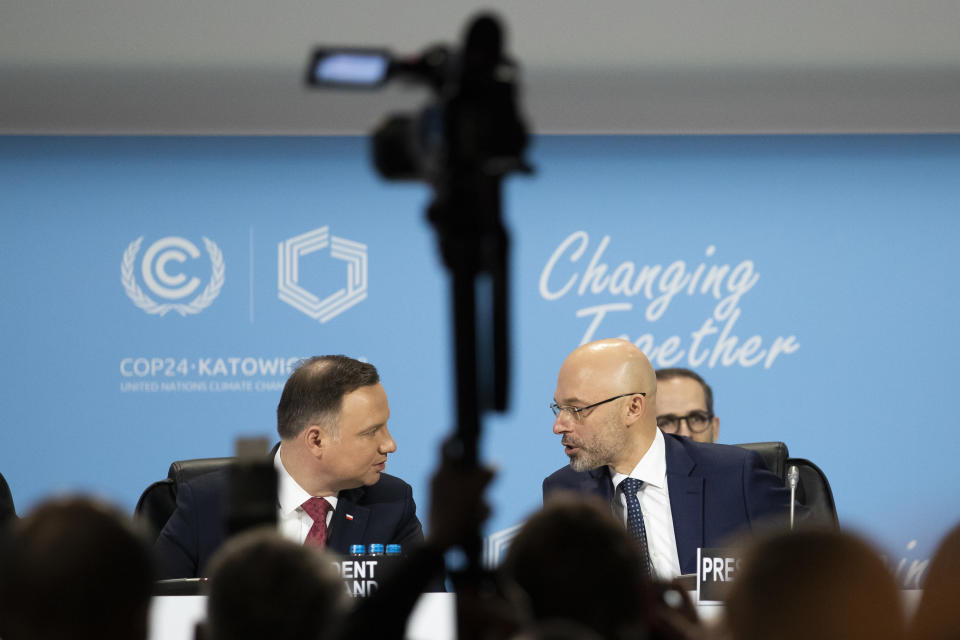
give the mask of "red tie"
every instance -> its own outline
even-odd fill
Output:
[[[304,544],[310,546],[325,547],[327,539],[327,531],[326,518],[327,514],[332,508],[331,504],[323,498],[312,497],[301,505],[304,511],[313,519],[314,523],[307,535]]]

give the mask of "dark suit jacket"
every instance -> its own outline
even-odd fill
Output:
[[[162,579],[203,576],[210,557],[226,539],[226,511],[228,502],[229,470],[219,470],[201,476],[179,486],[176,509],[161,532],[154,546]],[[411,487],[401,479],[384,473],[376,484],[340,492],[330,526],[330,537],[327,545],[330,550],[347,555],[351,544],[396,543],[406,546],[423,542],[422,526],[417,517]]]
[[[735,446],[699,443],[682,436],[664,434],[668,490],[681,573],[696,573],[696,548],[722,546],[730,543],[730,536],[762,524],[782,525],[789,510],[789,492],[775,475],[767,470],[759,454]],[[567,465],[542,481],[544,499],[552,492],[564,490],[598,495],[608,501],[613,499],[612,480],[607,466],[584,472],[576,472]]]

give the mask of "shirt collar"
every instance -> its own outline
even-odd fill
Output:
[[[640,480],[646,483],[662,489],[666,484],[665,439],[660,429],[656,428],[653,442],[644,455],[629,474],[629,476]],[[609,467],[614,489],[616,489],[620,482],[628,476],[615,471],[613,467]]]
[[[302,504],[312,496],[297,483],[287,471],[283,465],[280,457],[281,445],[274,457],[274,465],[277,471],[278,479],[278,504],[281,516],[289,515],[300,508]],[[336,509],[337,496],[323,496]]]

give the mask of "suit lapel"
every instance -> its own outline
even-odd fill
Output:
[[[368,525],[370,514],[369,508],[359,505],[357,501],[361,498],[364,492],[363,488],[359,488],[340,492],[335,510],[330,525],[331,530],[327,545],[328,549],[344,555],[349,554],[349,545],[361,542]]]
[[[670,502],[679,562],[682,573],[694,573],[696,569],[696,549],[703,546],[703,478],[691,475],[695,468],[695,464],[677,437],[665,435],[666,462]]]

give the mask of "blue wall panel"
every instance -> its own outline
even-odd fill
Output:
[[[695,366],[714,387],[722,442],[784,440],[794,455],[817,461],[833,484],[842,522],[881,543],[895,562],[923,560],[960,513],[960,472],[954,398],[958,301],[956,255],[960,137],[949,136],[645,137],[537,137],[532,154],[537,176],[509,180],[506,217],[513,233],[514,373],[512,410],[488,421],[484,456],[499,467],[490,533],[513,527],[539,504],[540,480],[565,462],[548,410],[560,361],[586,337],[626,336],[648,349],[656,365]],[[422,507],[439,442],[451,426],[453,408],[446,280],[422,211],[429,195],[423,186],[382,183],[374,176],[361,138],[56,138],[0,137],[0,263],[3,279],[0,469],[9,480],[21,513],[50,493],[91,489],[131,509],[141,491],[178,458],[229,455],[236,435],[273,434],[275,407],[289,361],[317,353],[345,353],[377,363],[391,400],[391,430],[400,445],[387,469],[413,483]]]

